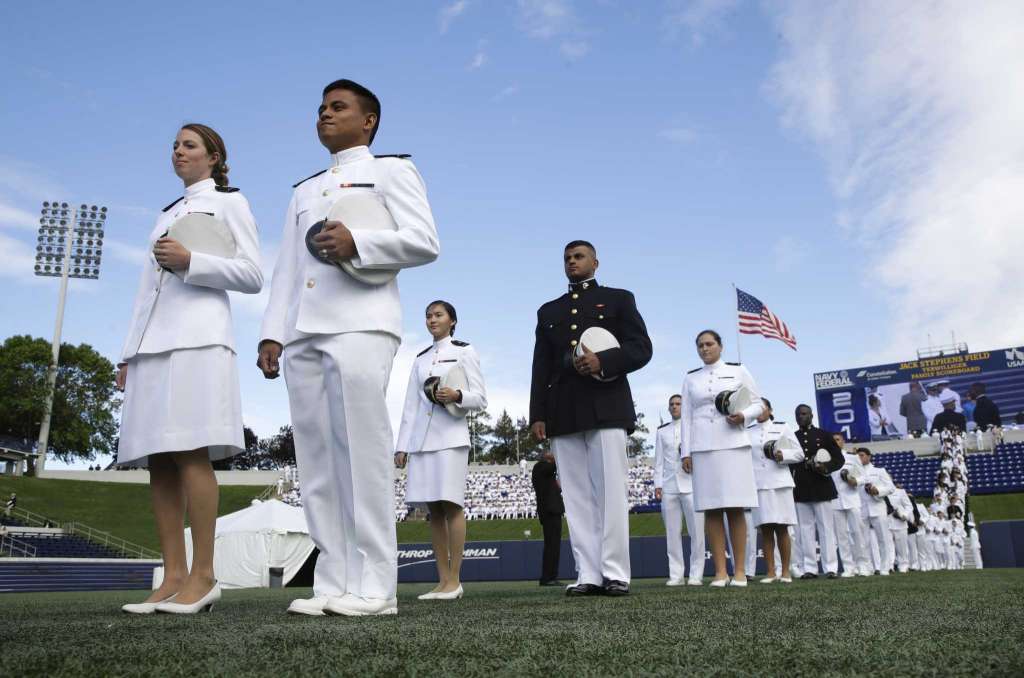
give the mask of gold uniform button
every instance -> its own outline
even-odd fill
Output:
[[[577,330],[577,326],[578,327],[576,324],[572,324],[569,328],[573,331]]]
[[[572,299],[577,299],[579,298],[579,294],[577,293],[573,293],[572,295]]]
[[[309,279],[306,284],[307,288],[313,289],[312,288],[316,286],[314,285],[316,284],[314,279]]]
[[[571,342],[570,340],[570,345],[574,347],[578,344],[577,340],[572,340]]]
[[[571,310],[571,314],[575,315],[576,314],[578,313],[578,310],[574,308],[572,309]]]
[[[336,167],[331,170],[332,174],[336,174],[340,172],[340,168],[339,168]]]
[[[604,318],[604,316],[603,315],[599,315],[598,317],[603,320]]]
[[[328,190],[324,190],[322,193],[323,196],[325,197],[329,195],[329,191]]]

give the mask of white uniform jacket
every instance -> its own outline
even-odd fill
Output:
[[[692,492],[692,475],[683,471],[680,456],[681,434],[681,420],[674,420],[659,427],[656,432],[654,471],[654,488],[659,489],[666,489],[683,494]]]
[[[754,379],[746,368],[737,363],[720,361],[691,371],[686,375],[681,392],[682,398],[682,420],[681,457],[685,458],[696,452],[750,447],[750,440],[744,425],[755,420],[764,411]],[[715,408],[715,398],[722,391],[737,389],[744,384],[754,395],[754,402],[743,411],[744,424],[737,426],[729,423],[724,415]]]
[[[801,447],[791,427],[784,422],[770,420],[761,425],[755,420],[746,428],[749,435],[757,490],[765,490],[796,487],[788,465],[798,463],[803,463],[805,458]],[[766,457],[763,450],[764,444],[770,441],[776,441],[784,437],[790,439],[793,445],[792,449],[783,450],[783,459],[780,463]]]
[[[913,506],[910,499],[905,490],[897,488],[888,496],[893,512],[888,515],[889,525],[890,529],[903,531],[907,530],[910,523],[913,519]]]
[[[367,285],[356,280],[334,264],[321,261],[310,254],[304,241],[309,228],[326,217],[334,202],[345,192],[362,191],[374,194],[389,211],[398,228],[394,231],[351,228],[358,255],[350,260],[355,267],[367,269],[399,269],[423,265],[436,259],[439,253],[438,236],[421,176],[410,160],[396,157],[375,158],[365,145],[334,153],[332,167],[297,184],[287,211],[279,254],[272,281],[270,296],[262,323],[261,340],[273,340],[285,346],[308,335],[352,332],[383,331],[401,339],[402,324],[397,279],[382,285]]]
[[[425,394],[423,384],[430,376],[442,376],[455,365],[461,365],[467,377],[468,388],[462,390],[462,400],[459,406],[474,413],[486,409],[487,403],[486,392],[478,355],[474,348],[467,343],[447,337],[435,343],[417,356],[412,367],[408,384],[396,450],[411,453],[455,448],[471,444],[466,418],[451,415],[444,406],[432,403]]]
[[[860,486],[863,481],[865,470],[858,455],[843,451],[844,465],[838,470],[832,473],[833,482],[837,490],[837,497],[835,507],[841,510],[860,509],[861,505],[861,495]],[[849,477],[857,481],[857,485],[852,487],[841,477],[844,469]]]
[[[134,304],[129,330],[118,363],[123,364],[138,354],[153,354],[179,349],[222,345],[234,350],[234,337],[229,300],[226,290],[254,294],[262,290],[263,278],[259,263],[259,246],[257,226],[247,201],[237,189],[226,190],[217,187],[213,179],[206,179],[187,187],[184,196],[163,210],[149,236],[147,254]],[[189,267],[182,278],[162,268],[151,253],[155,242],[166,233],[171,224],[190,213],[211,214],[228,226],[235,239],[237,250],[235,258],[224,258],[192,251]]]
[[[858,490],[861,494],[862,510],[862,516],[870,518],[885,518],[887,514],[887,508],[884,498],[893,492],[895,488],[890,476],[886,470],[873,464],[863,466],[864,472]],[[877,497],[867,494],[866,487],[870,483],[878,492]]]

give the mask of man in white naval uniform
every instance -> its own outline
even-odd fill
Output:
[[[856,450],[864,471],[859,487],[861,492],[861,516],[864,522],[864,534],[866,542],[860,569],[869,572],[872,568],[871,560],[874,559],[874,570],[886,577],[889,573],[887,567],[890,558],[891,542],[887,521],[887,507],[884,499],[895,489],[887,470],[871,464],[872,452],[866,448],[861,447]],[[871,543],[873,536],[877,544],[874,548]],[[874,556],[877,547],[877,557]]]
[[[855,576],[859,573],[865,576],[870,573],[858,566],[864,562],[865,543],[862,529],[861,508],[861,500],[859,488],[864,469],[857,455],[847,452],[845,448],[845,438],[841,432],[832,434],[836,444],[843,450],[844,466],[831,474],[839,496],[832,503],[838,549],[843,569],[842,577],[847,578]]]
[[[887,497],[892,510],[888,517],[888,523],[895,549],[895,554],[890,556],[887,567],[890,571],[894,568],[901,573],[908,572],[910,566],[908,528],[909,523],[913,520],[913,506],[907,494],[900,485],[894,483],[895,490]]]
[[[381,105],[374,94],[357,83],[342,79],[325,87],[317,121],[319,140],[332,154],[332,166],[296,184],[287,213],[268,305],[263,319],[258,365],[268,379],[279,376],[281,351],[288,390],[303,505],[312,539],[319,549],[314,578],[314,598],[292,601],[290,613],[317,615],[328,613],[356,616],[397,613],[397,551],[394,510],[392,456],[393,437],[384,396],[402,328],[397,280],[374,286],[358,281],[335,264],[346,259],[357,269],[399,269],[431,263],[439,254],[438,237],[421,177],[407,156],[374,157],[368,149],[378,126]],[[398,226],[395,231],[362,229],[339,222],[327,222],[314,240],[320,258],[311,255],[304,240],[309,228],[326,217],[334,201],[347,191],[367,191],[382,201]]]
[[[654,472],[655,498],[661,501],[662,516],[665,524],[667,553],[669,562],[669,586],[683,585],[685,568],[681,529],[684,518],[691,547],[688,584],[698,586],[702,584],[705,562],[704,513],[694,511],[691,474],[683,472],[680,456],[681,432],[681,396],[677,394],[670,397],[669,410],[672,420],[658,428],[656,434]]]

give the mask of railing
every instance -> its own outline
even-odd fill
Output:
[[[37,550],[35,546],[26,542],[21,541],[5,534],[0,540],[0,554],[7,553],[13,557],[26,557],[33,558],[36,556]]]
[[[51,520],[44,516],[25,509],[15,507],[11,512],[11,516],[32,526],[43,527],[57,527],[56,522]]]
[[[61,526],[70,534],[75,534],[83,537],[94,543],[109,547],[120,552],[130,558],[160,559],[162,554],[104,531],[98,530],[77,522],[72,522]]]

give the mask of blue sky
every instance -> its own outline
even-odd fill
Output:
[[[154,4],[37,2],[0,9],[4,142],[0,149],[1,334],[52,335],[58,282],[32,276],[36,218],[41,200],[55,198],[109,205],[108,241],[100,280],[72,283],[63,340],[88,343],[115,360],[126,330],[146,237],[160,208],[183,192],[168,159],[177,127],[194,120],[218,128],[228,143],[231,183],[246,193],[259,223],[268,282],[292,183],[324,168],[328,157],[315,136],[314,117],[323,84],[342,76],[373,88],[384,104],[376,153],[410,152],[426,181],[443,246],[437,263],[400,274],[406,334],[396,363],[390,402],[399,407],[412,356],[430,342],[421,320],[426,301],[445,297],[460,311],[459,335],[479,348],[495,413],[526,414],[535,309],[564,290],[560,248],[570,239],[587,238],[598,246],[601,282],[633,290],[655,343],[654,359],[630,380],[646,419],[655,425],[686,370],[699,364],[691,339],[704,326],[721,330],[729,359],[736,359],[734,283],[763,300],[797,334],[799,351],[756,337],[742,338],[742,359],[786,418],[798,402],[813,400],[812,372],[909,358],[929,340],[946,343],[952,330],[976,350],[1024,341],[1015,248],[1024,211],[1024,146],[1019,128],[1024,102],[1012,75],[1024,71],[1024,53],[1012,30],[1024,20],[1019,2],[994,3],[970,12],[958,3],[912,6],[878,2],[606,2],[471,1],[353,4],[247,2]],[[252,364],[265,295],[233,298],[246,423],[265,436],[289,420],[283,382],[265,382]]]

